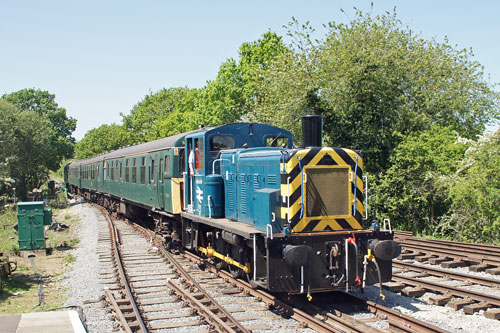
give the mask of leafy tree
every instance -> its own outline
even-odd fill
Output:
[[[472,145],[466,153],[464,159],[459,163],[458,170],[450,181],[450,197],[452,205],[449,215],[443,221],[440,227],[443,233],[456,234],[463,240],[481,242],[492,242],[499,243],[500,235],[500,129],[493,134],[483,137]]]
[[[238,61],[230,58],[221,65],[216,80],[207,82],[205,88],[199,89],[177,88],[163,89],[145,96],[143,100],[136,104],[129,115],[122,114],[124,127],[131,132],[135,141],[144,142],[195,129],[202,125],[217,125],[241,121],[260,100],[258,93],[258,86],[262,83],[262,79],[259,75],[260,71],[265,69],[271,61],[286,50],[281,38],[274,33],[268,32],[255,42],[241,44]]]
[[[34,111],[28,110],[19,112],[15,106],[4,101],[0,101],[0,141],[3,141],[0,150],[0,161],[3,165],[4,176],[1,187],[4,192],[6,190],[11,191],[15,185],[19,197],[24,200],[30,190],[39,186],[48,176],[48,168],[54,165],[54,161],[57,157],[57,151],[52,145],[52,141],[55,135],[53,127],[49,120]]]
[[[451,203],[448,199],[448,193],[449,175],[457,171],[458,162],[464,155],[468,145],[449,127],[442,127],[435,125],[428,131],[413,134],[402,138],[400,143],[395,149],[389,160],[391,167],[383,174],[379,183],[374,189],[376,206],[379,214],[390,217],[396,227],[407,230],[430,233],[440,230],[439,225],[441,218],[448,213]]]
[[[240,48],[238,61],[231,58],[225,61],[220,67],[216,80],[208,82],[206,86],[201,92],[196,111],[201,117],[200,123],[211,125],[216,125],[237,122],[247,117],[253,108],[261,102],[260,86],[265,83],[260,73],[267,70],[270,64],[282,54],[288,51],[280,36],[275,33],[268,31],[259,39],[255,42],[243,43]]]
[[[88,158],[129,145],[135,142],[128,131],[123,126],[115,124],[108,125],[104,124],[87,132],[82,140],[76,143],[75,151],[76,159],[83,159]]]
[[[5,201],[13,195],[13,187],[15,187],[15,180],[10,177],[9,167],[9,163],[14,157],[14,141],[15,139],[13,130],[15,119],[14,117],[8,117],[9,114],[15,114],[16,110],[13,105],[0,99],[0,177],[0,203]]]
[[[313,29],[307,24],[300,27],[296,21],[290,23],[288,34],[294,38],[293,54],[284,53],[267,69],[261,72],[264,82],[259,93],[265,98],[254,113],[256,119],[277,124],[284,124],[296,134],[300,131],[296,120],[303,111],[324,114],[325,144],[362,149],[366,160],[366,170],[376,173],[382,172],[390,166],[389,159],[393,150],[405,136],[415,132],[428,131],[433,125],[450,126],[462,136],[472,138],[483,131],[488,122],[500,117],[498,104],[499,96],[484,79],[481,65],[472,59],[473,55],[471,51],[454,49],[446,42],[426,41],[401,24],[394,13],[375,17],[358,11],[355,18],[348,24],[328,23],[328,32],[324,40],[312,41]]]
[[[163,89],[155,93],[151,93],[145,96],[143,100],[136,104],[129,115],[122,114],[123,120],[123,124],[127,130],[131,132],[133,139],[137,142],[145,142],[154,140],[164,136],[169,131],[169,127],[183,124],[183,118],[189,113],[193,111],[194,105],[193,96],[196,96],[197,90],[186,88],[170,88],[168,89]],[[168,118],[177,119],[177,122],[170,124],[165,123]]]
[[[58,169],[60,163],[63,159],[72,157],[74,148],[73,144],[76,140],[71,136],[76,127],[76,119],[66,116],[66,109],[59,107],[55,100],[55,95],[51,94],[47,91],[43,91],[39,89],[29,88],[8,94],[4,94],[1,98],[17,107],[19,111],[31,111],[47,119],[50,123],[53,130],[51,133],[50,143],[55,149],[52,162],[47,164],[48,168],[54,171]]]

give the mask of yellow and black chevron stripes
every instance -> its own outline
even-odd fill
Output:
[[[282,157],[280,166],[281,174],[281,194],[283,199],[281,206],[281,216],[283,223],[290,223],[293,233],[342,230],[347,229],[362,229],[361,224],[363,208],[363,182],[362,178],[363,160],[359,153],[348,149],[334,148],[317,148],[290,150]],[[348,205],[344,211],[348,214],[335,216],[307,216],[307,204],[306,195],[308,170],[320,168],[335,168],[349,178],[346,193]],[[354,202],[354,195],[356,195],[356,206],[353,210]],[[354,179],[355,169],[356,174]]]

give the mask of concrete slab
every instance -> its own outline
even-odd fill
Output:
[[[20,314],[18,315],[0,315],[0,332],[5,333],[16,333],[17,328],[20,320],[21,320],[21,316]]]
[[[16,315],[0,316],[0,332],[4,333],[50,333],[54,332],[61,333],[85,333],[85,330],[76,311],[56,311],[52,312],[39,312]]]

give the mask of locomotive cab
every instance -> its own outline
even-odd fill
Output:
[[[186,155],[184,179],[185,186],[184,197],[184,210],[195,215],[210,218],[220,218],[225,217],[224,200],[225,175],[222,169],[235,163],[232,157],[228,158],[224,153],[230,151],[249,151],[256,147],[263,147],[275,145],[281,143],[290,149],[292,145],[292,137],[290,132],[270,125],[251,123],[237,123],[211,128],[186,136],[185,145]]]

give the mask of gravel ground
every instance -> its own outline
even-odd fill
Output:
[[[386,300],[382,301],[379,296],[379,287],[369,286],[365,289],[364,295],[360,293],[352,293],[354,294],[399,311],[404,314],[412,316],[422,321],[430,323],[436,326],[451,332],[500,332],[500,321],[485,318],[482,311],[478,312],[473,315],[468,315],[464,314],[463,310],[456,311],[446,306],[437,306],[428,304],[427,300],[435,294],[427,293],[419,298],[415,298],[403,296],[385,290]],[[361,319],[366,314],[360,314]],[[384,329],[387,327],[376,327]],[[358,315],[353,316],[358,318]]]
[[[103,301],[98,301],[104,294],[102,286],[99,279],[100,273],[99,257],[96,252],[100,224],[97,216],[92,208],[88,205],[73,202],[70,212],[71,214],[80,216],[81,220],[79,234],[80,242],[77,248],[71,251],[75,261],[71,270],[62,277],[62,285],[69,290],[67,292],[68,298],[64,305],[67,306],[77,306],[83,308],[87,328],[89,333],[96,332],[112,332],[115,325],[114,320],[111,314],[105,312],[105,305]]]

